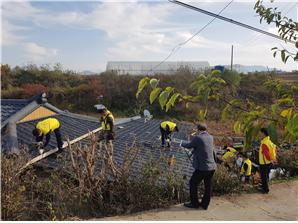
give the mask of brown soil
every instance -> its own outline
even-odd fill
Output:
[[[269,194],[253,194],[233,195],[217,197],[213,197],[208,210],[195,210],[186,208],[181,205],[176,205],[169,208],[143,212],[132,215],[111,217],[95,220],[149,220],[153,221],[160,220],[213,220],[270,220],[268,221],[277,220],[298,220],[298,198],[297,193],[298,185],[298,181],[289,181],[289,182],[271,185]]]

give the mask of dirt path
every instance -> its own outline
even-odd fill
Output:
[[[290,182],[271,185],[269,194],[245,194],[238,196],[235,195],[231,196],[213,197],[210,205],[208,211],[200,210],[195,210],[186,208],[181,205],[173,206],[167,209],[148,211],[126,216],[119,216],[104,218],[95,220],[172,220],[298,220],[298,197],[297,193],[298,187],[298,181],[290,181]]]

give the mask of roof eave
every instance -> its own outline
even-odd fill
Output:
[[[24,117],[30,113],[38,107],[41,105],[36,102],[37,101],[33,101],[27,105],[19,111],[15,113],[15,114],[11,116],[3,122],[1,124],[1,129],[7,125],[7,123],[12,122],[10,123],[15,123],[20,120]]]

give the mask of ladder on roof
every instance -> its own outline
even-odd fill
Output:
[[[29,166],[57,152],[58,150],[58,148],[54,148],[34,158],[29,161],[20,169],[19,173],[21,172]],[[63,144],[62,148],[64,149],[65,148],[70,144],[71,145],[85,138],[86,138],[92,134],[99,132],[102,128],[100,127],[81,136],[72,140],[67,143],[67,142]]]

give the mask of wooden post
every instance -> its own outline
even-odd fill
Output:
[[[55,148],[40,155],[34,158],[28,162],[27,162],[25,166],[21,168],[20,172],[24,169],[28,167],[28,166],[37,162],[57,152],[58,150],[58,148]],[[65,143],[63,144],[62,148],[66,148],[69,145],[71,145],[97,132],[101,130],[102,128],[100,127],[79,137],[75,139],[70,141],[71,142]]]

